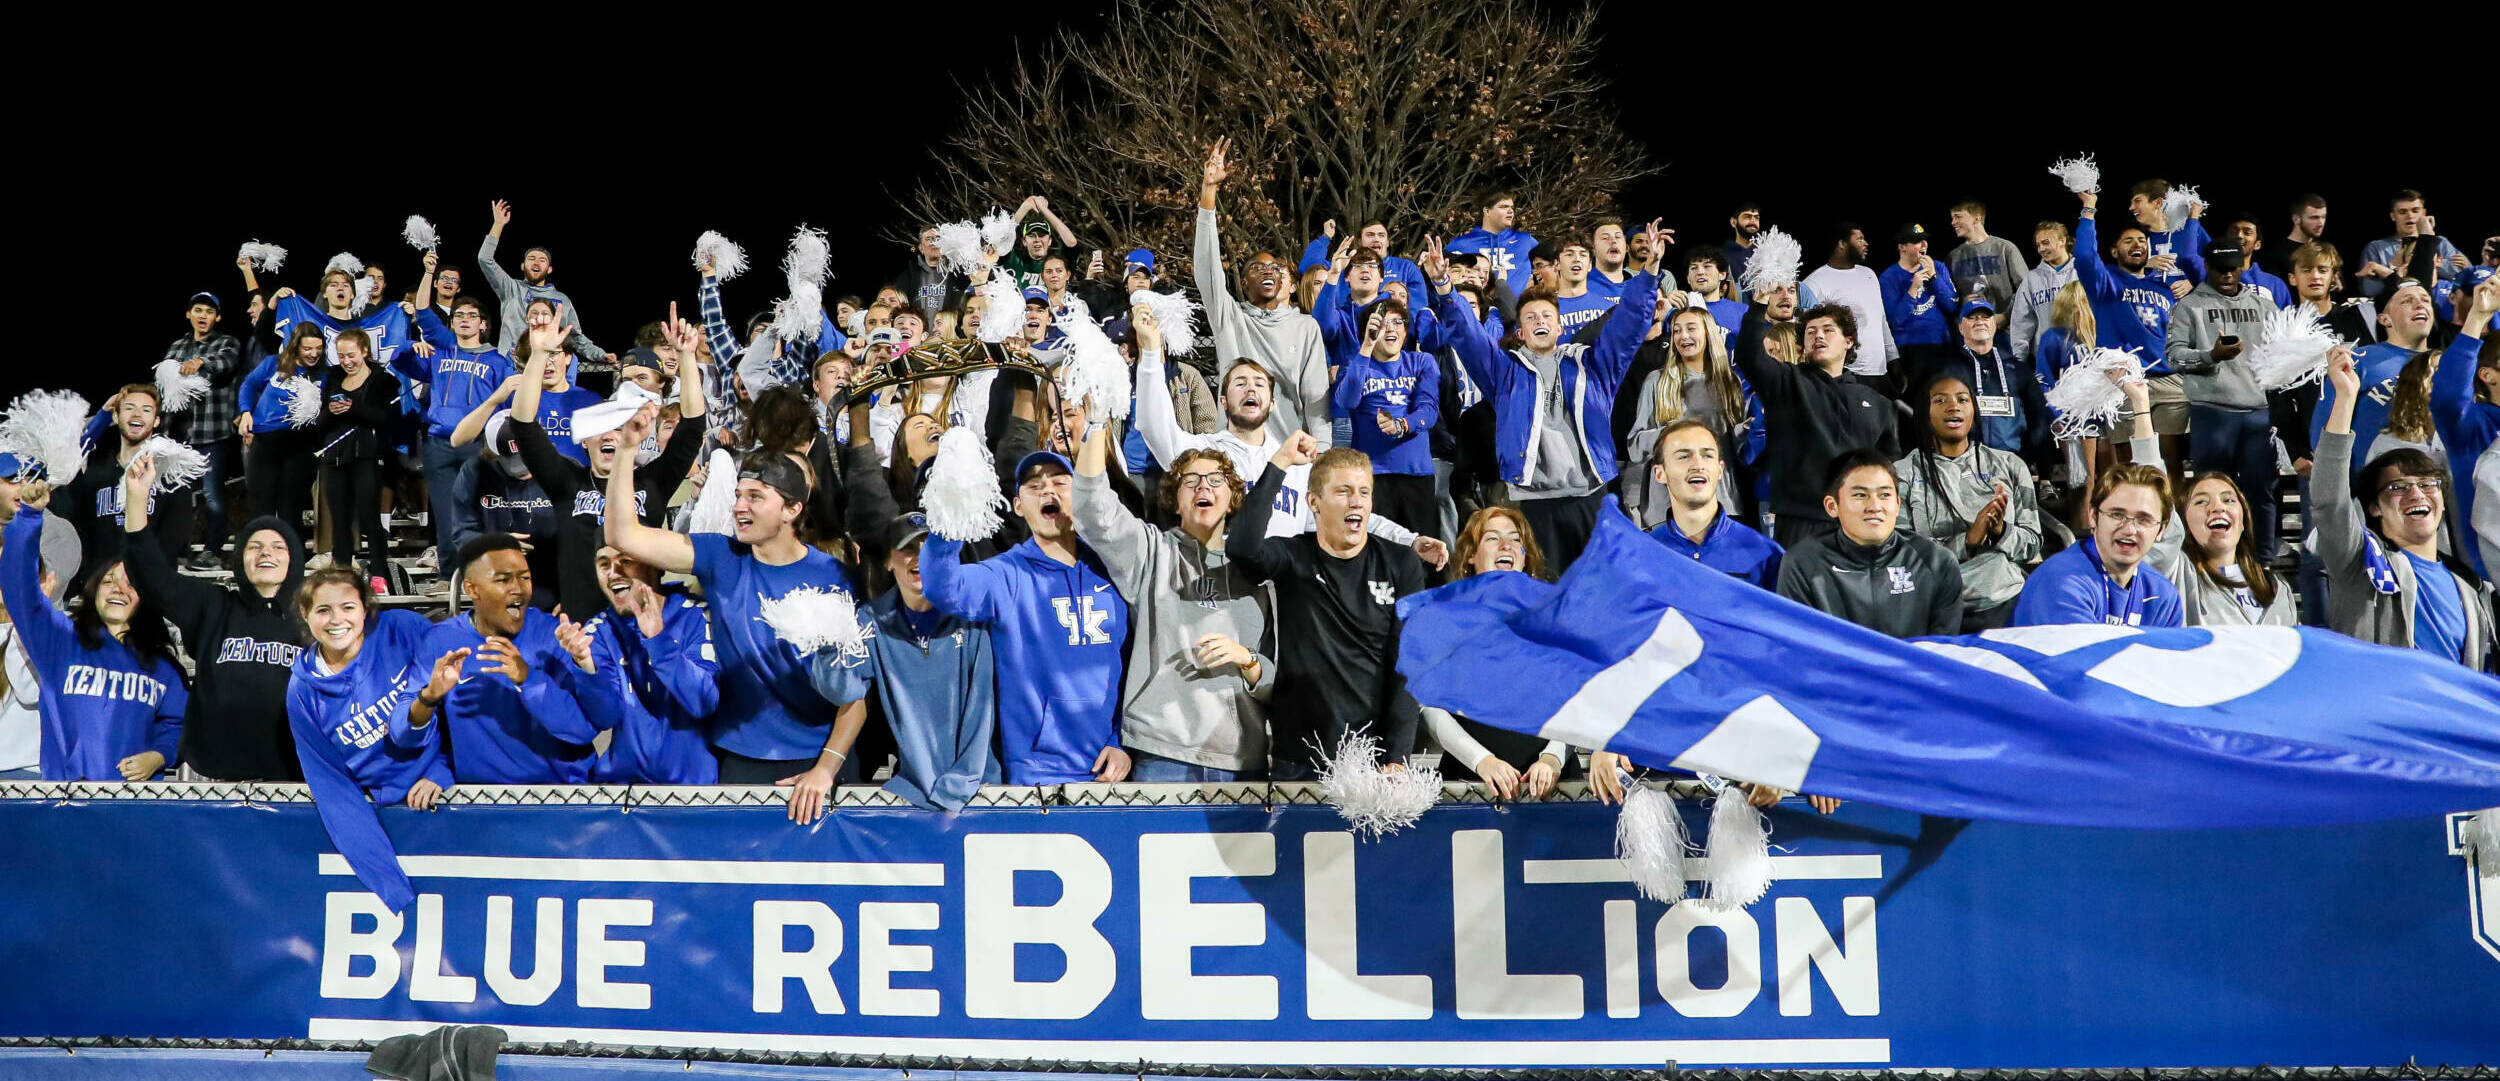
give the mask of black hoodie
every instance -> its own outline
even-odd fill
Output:
[[[178,628],[194,663],[194,678],[181,736],[180,760],[208,778],[226,781],[301,781],[302,777],[286,711],[286,694],[291,671],[305,638],[293,605],[303,576],[305,548],[293,529],[276,517],[264,516],[247,523],[240,535],[246,540],[264,529],[280,535],[291,553],[287,577],[274,597],[264,599],[247,586],[238,589],[180,573],[156,544],[131,544],[126,554],[132,585]]]

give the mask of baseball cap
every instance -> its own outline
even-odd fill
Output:
[[[2441,322],[2453,322],[2456,318],[2456,296],[2460,293],[2464,294],[2469,304],[2474,290],[2500,272],[2493,267],[2477,265],[2469,268],[2455,279],[2442,281],[2432,290]]]
[[[23,457],[12,451],[0,450],[0,477],[14,478],[30,473],[37,464],[31,458]]]
[[[1042,219],[1034,219],[1025,223],[1020,230],[1021,234],[1026,236],[1041,235],[1048,236],[1051,232],[1051,227],[1047,221]]]
[[[2408,278],[2393,281],[2384,292],[2379,308],[2383,311],[2390,306],[2397,296],[2406,289],[2421,289],[2427,294],[2431,292],[2429,286],[2417,279]]]
[[[1055,466],[1060,472],[1073,474],[1073,467],[1068,458],[1055,452],[1044,450],[1036,450],[1025,455],[1019,461],[1014,474],[1016,482],[1019,486],[1027,480],[1030,472],[1043,465]]]
[[[755,480],[778,492],[788,503],[801,503],[808,498],[809,486],[805,474],[784,454],[766,452],[750,455],[748,461],[741,463],[737,479],[741,481]]]
[[[482,433],[486,445],[497,453],[506,453],[506,441],[507,427],[513,413],[509,408],[499,410],[488,418],[483,428]]]
[[[880,327],[872,330],[865,336],[866,345],[873,347],[877,345],[900,346],[904,339],[900,331],[892,327]]]
[[[922,512],[914,511],[895,516],[887,525],[883,548],[889,553],[910,548],[923,541],[930,532],[926,517]]]
[[[1966,318],[1975,313],[1983,310],[1992,314],[1998,313],[1998,308],[1983,291],[1975,291],[1964,304],[1961,314]]]
[[[1132,271],[1142,269],[1151,276],[1156,273],[1157,261],[1153,251],[1142,248],[1130,250],[1123,258],[1128,269]]]
[[[1928,240],[1928,235],[1922,224],[1913,222],[1902,225],[1896,232],[1893,239],[1894,243],[1899,244],[1914,243]]]
[[[1028,286],[1023,292],[1024,299],[1029,302],[1038,300],[1048,302],[1048,292],[1043,286]]]
[[[665,370],[658,354],[648,347],[635,347],[625,352],[620,367],[644,367],[660,371]]]
[[[221,304],[219,298],[213,293],[204,291],[193,294],[187,303],[185,307],[204,304],[215,310],[221,310]]]
[[[2224,269],[2234,269],[2245,265],[2245,253],[2235,237],[2216,237],[2209,241],[2203,254],[2209,265],[2216,265]]]

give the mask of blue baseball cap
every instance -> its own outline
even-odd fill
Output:
[[[215,310],[222,311],[222,306],[218,297],[214,293],[202,291],[192,295],[186,307],[204,304]]]
[[[32,459],[23,457],[12,451],[0,451],[0,478],[13,478],[31,472],[35,464]]]
[[[1043,286],[1028,286],[1023,292],[1023,296],[1028,302],[1038,300],[1048,302],[1048,292]]]
[[[1017,484],[1021,486],[1025,481],[1029,473],[1038,466],[1047,464],[1055,466],[1060,472],[1073,474],[1073,466],[1069,459],[1055,452],[1044,450],[1037,450],[1027,454],[1019,460],[1014,475]]]
[[[2461,292],[2470,297],[2473,290],[2500,272],[2492,267],[2479,265],[2468,268],[2455,279],[2440,281],[2432,290],[2439,318],[2444,322],[2452,322],[2457,318],[2455,308],[2455,295]]]
[[[1998,313],[1999,309],[1988,297],[1984,292],[1976,292],[1965,302],[1960,315],[1966,318],[1979,311],[1983,310],[1992,314]]]
[[[1141,269],[1151,276],[1156,273],[1157,262],[1155,254],[1151,250],[1140,248],[1129,251],[1123,258],[1128,270],[1133,271]]]

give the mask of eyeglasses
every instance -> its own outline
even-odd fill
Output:
[[[1213,489],[1226,486],[1221,473],[1191,473],[1181,475],[1181,486],[1190,489]]]
[[[2381,491],[2384,496],[2392,498],[2402,498],[2411,494],[2432,495],[2441,492],[2444,488],[2444,484],[2439,478],[2411,478],[2392,481],[2383,486]]]
[[[2132,514],[2117,512],[2100,511],[2099,514],[2114,525],[2130,525],[2143,529],[2153,529],[2160,525],[2161,520],[2157,516]]]

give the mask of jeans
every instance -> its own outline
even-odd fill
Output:
[[[1263,779],[1261,771],[1254,769],[1230,770],[1174,760],[1131,748],[1127,749],[1132,761],[1128,781],[1142,783],[1216,783]]]
[[[2278,463],[2271,441],[2272,423],[2268,409],[2243,410],[2190,404],[2190,461],[2193,472],[2219,472],[2230,476],[2240,487],[2249,509],[2245,527],[2261,560],[2274,554],[2278,511],[2275,498]]]
[[[476,458],[483,444],[476,440],[463,447],[453,447],[447,439],[428,435],[423,438],[423,467],[440,566],[451,566],[457,555],[453,539],[458,510],[453,504],[458,475],[466,463]]]
[[[205,514],[205,523],[200,530],[205,552],[221,555],[227,542],[227,510],[224,491],[226,483],[241,476],[240,436],[230,434],[225,438],[193,446],[206,457],[207,471],[201,483],[197,505]]]

